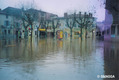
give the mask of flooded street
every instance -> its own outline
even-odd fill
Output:
[[[70,39],[57,40],[50,38],[46,39],[33,39],[32,44],[30,40],[0,40],[0,80],[103,80],[103,79],[104,78],[97,78],[97,75],[115,75],[116,79],[104,79],[104,80],[118,80],[119,72],[119,47],[118,43],[112,43],[96,40],[90,38],[86,40],[74,39],[70,40]]]

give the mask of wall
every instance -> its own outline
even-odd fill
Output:
[[[0,13],[0,38],[6,38],[10,37],[8,38],[13,37],[14,32],[13,31],[13,25],[12,27],[13,23],[13,17],[8,15],[8,18],[6,18],[6,15],[2,13]],[[5,21],[8,21],[9,23],[9,25],[7,26],[5,25]],[[6,33],[5,35],[5,31],[6,29]],[[9,30],[10,32],[11,33],[8,32]]]

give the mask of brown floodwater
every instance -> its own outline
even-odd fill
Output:
[[[22,39],[20,40],[9,39],[5,40],[0,40],[0,80],[104,80],[118,80],[119,74],[119,43],[104,42],[104,41],[94,39],[90,38],[85,40],[75,39],[69,40],[71,39],[66,39],[60,40],[51,38],[43,39],[36,39],[38,38],[32,40],[32,43],[29,39],[27,40]],[[102,75],[114,75],[115,77],[114,79],[104,78],[98,77],[100,78],[96,77]]]

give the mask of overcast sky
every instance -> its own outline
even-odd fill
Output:
[[[30,3],[34,4],[33,8],[34,7],[40,10],[40,9],[44,11],[57,14],[59,16],[63,16],[64,12],[66,12],[71,13],[75,11],[77,12],[81,11],[83,12],[87,11],[85,12],[90,12],[95,13],[95,15],[98,19],[98,21],[103,21],[105,17],[105,10],[103,5],[102,7],[102,2],[99,2],[99,0],[0,0],[0,8],[3,9],[9,6],[14,7],[21,7],[22,4],[29,6],[32,4]],[[96,10],[96,14],[95,12]]]

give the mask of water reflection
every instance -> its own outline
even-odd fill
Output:
[[[51,38],[45,39],[39,39],[35,38],[31,43],[30,39],[26,40],[10,40],[10,43],[8,40],[4,41],[0,41],[0,79],[3,80],[48,80],[98,80],[97,75],[101,75],[109,73],[107,72],[109,71],[107,66],[109,63],[105,58],[106,51],[105,50],[105,44],[103,47],[103,42],[97,41],[93,39],[92,38],[81,41],[81,39],[74,39],[70,40],[68,39],[60,40],[56,40]],[[109,64],[111,64],[114,62],[112,61],[110,62],[113,62]],[[104,56],[103,58],[103,54],[104,52]],[[113,70],[114,72],[116,71],[114,70]],[[103,79],[98,79],[101,80]]]
[[[114,79],[117,80],[119,79],[119,44],[118,46],[119,43],[115,43],[105,42],[104,45],[104,64],[105,74],[108,75],[113,75],[117,78]],[[106,80],[113,80],[111,79],[103,79]]]

